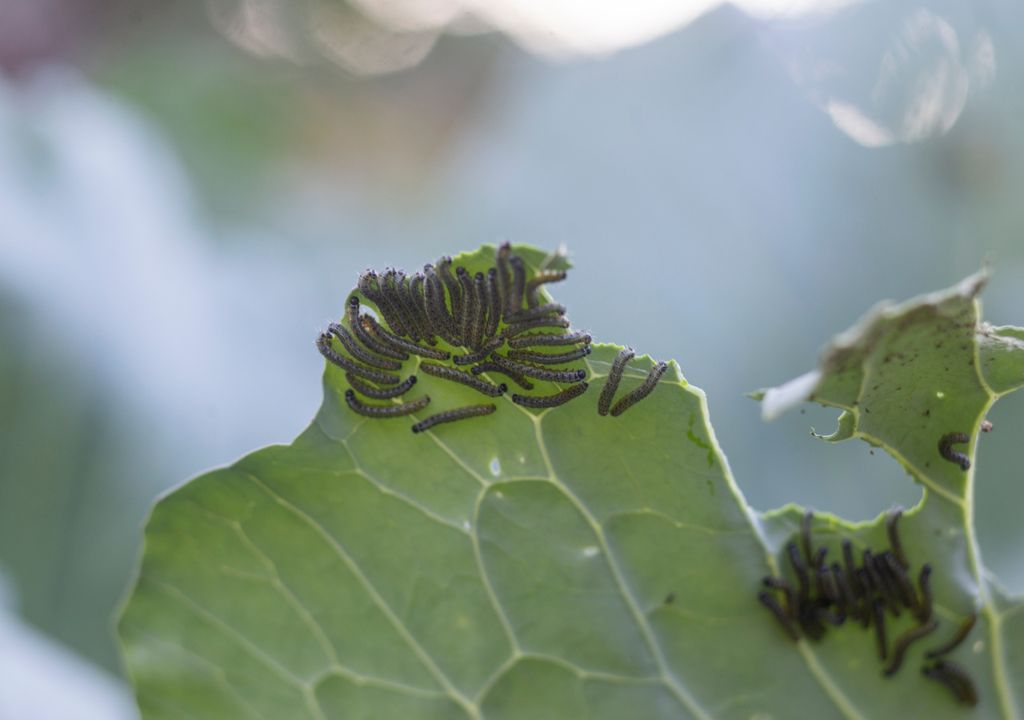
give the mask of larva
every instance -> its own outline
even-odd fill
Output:
[[[924,637],[934,631],[937,627],[937,622],[933,620],[927,623],[908,630],[899,637],[894,644],[892,656],[888,665],[884,668],[883,673],[886,676],[890,676],[897,672],[903,661],[906,651],[912,643]]]
[[[420,370],[431,376],[459,383],[491,397],[497,397],[507,392],[507,386],[503,383],[498,386],[476,377],[472,374],[442,365],[423,361],[420,365]]]
[[[562,334],[534,333],[511,338],[508,342],[510,348],[525,348],[537,346],[557,346],[581,344],[589,345],[593,339],[589,334],[576,332],[578,333]]]
[[[887,568],[887,575],[893,588],[897,594],[901,603],[912,610],[916,614],[918,609],[916,595],[909,579],[906,574],[905,570],[896,557],[891,551],[886,551],[877,557]]]
[[[391,346],[409,353],[436,360],[443,360],[451,357],[449,352],[427,348],[393,334],[382,327],[371,317],[365,315],[361,317],[365,329],[382,341],[387,343]]]
[[[460,344],[464,346],[470,346],[471,317],[475,310],[477,301],[472,279],[466,269],[460,266],[456,268],[456,276],[460,284],[461,304],[460,304],[458,329]]]
[[[932,593],[930,583],[930,575],[932,571],[931,565],[926,563],[921,568],[918,579],[918,586],[920,594],[920,598],[917,615],[918,621],[925,622],[932,618]]]
[[[421,410],[429,404],[430,398],[426,395],[413,401],[396,405],[392,404],[384,405],[368,405],[361,402],[357,399],[355,393],[351,388],[345,391],[346,402],[352,410],[361,415],[376,418],[387,418],[404,416]]]
[[[586,370],[553,370],[515,361],[496,353],[491,353],[492,360],[500,365],[504,365],[518,373],[534,379],[559,383],[570,383],[582,381],[586,376]]]
[[[483,333],[485,337],[492,338],[496,336],[497,331],[502,315],[502,309],[497,277],[497,269],[493,267],[488,270],[485,286],[487,301],[486,325]]]
[[[886,660],[888,655],[884,611],[884,601],[880,598],[874,600],[872,606],[873,616],[876,632],[876,643],[878,655],[881,660]]]
[[[569,321],[563,316],[547,316],[510,324],[506,327],[505,332],[506,336],[511,338],[529,330],[541,328],[560,328],[565,329],[570,326]]]
[[[585,346],[565,353],[555,354],[547,354],[523,350],[510,350],[507,355],[512,359],[540,364],[562,364],[569,363],[587,356],[592,352],[590,346]]]
[[[972,613],[962,622],[950,640],[942,645],[927,652],[926,658],[936,658],[949,653],[961,644],[973,628],[977,620],[977,613]]]
[[[346,379],[350,386],[358,393],[373,399],[392,399],[401,395],[409,391],[417,383],[417,377],[412,375],[397,385],[385,388],[376,388],[366,384],[359,378],[351,373],[346,373]]]
[[[888,565],[883,557],[880,555],[871,557],[871,566],[868,571],[873,573],[872,577],[882,597],[886,603],[891,613],[896,617],[900,617],[900,600],[895,586],[895,582],[890,578]]]
[[[321,333],[316,342],[317,347],[321,354],[328,360],[339,367],[347,371],[371,381],[379,384],[390,385],[398,384],[401,379],[397,376],[388,374],[359,364],[336,352],[331,345],[331,335],[327,333]]]
[[[967,434],[958,432],[952,432],[946,434],[941,437],[938,443],[938,450],[940,455],[948,461],[960,466],[961,470],[966,472],[971,466],[970,460],[966,454],[952,449],[950,445],[957,444],[970,443],[970,438]]]
[[[427,430],[439,424],[448,423],[464,419],[486,415],[493,413],[496,409],[495,404],[483,404],[463,407],[435,414],[428,417],[412,426],[412,433],[418,433]]]
[[[470,369],[474,376],[483,373],[497,373],[505,375],[511,379],[521,388],[527,390],[531,390],[535,387],[528,379],[510,368],[500,365],[497,362],[492,361],[479,364]]]
[[[949,661],[939,661],[932,666],[926,666],[921,669],[924,676],[943,684],[952,692],[958,701],[966,705],[975,706],[978,701],[978,694],[973,682],[965,670],[956,664]]]
[[[761,579],[764,587],[782,592],[786,600],[785,607],[787,616],[795,619],[796,600],[792,586],[784,579],[767,576]]]
[[[400,301],[405,309],[411,324],[415,329],[420,341],[432,345],[437,344],[427,324],[422,285],[423,279],[421,275],[417,273],[412,276],[406,276],[402,271],[397,274],[398,280],[396,287]]]
[[[533,307],[540,304],[539,291],[541,285],[547,283],[563,281],[567,276],[566,271],[558,271],[540,270],[525,285],[528,306]]]
[[[425,269],[427,273],[424,291],[425,303],[428,320],[434,331],[450,344],[457,344],[457,338],[452,319],[447,310],[443,284],[433,267],[428,265]]]
[[[485,280],[483,273],[477,272],[473,278],[473,306],[471,310],[472,314],[470,318],[468,341],[470,347],[477,348],[481,346],[486,320],[487,294]]]
[[[813,560],[814,556],[812,537],[813,510],[807,509],[801,517],[800,536],[803,553],[811,567],[815,567],[818,564]]]
[[[351,296],[348,301],[347,316],[350,327],[359,341],[373,352],[402,362],[410,358],[407,353],[396,350],[369,334],[363,324],[359,312],[360,302],[357,296]]]
[[[886,528],[891,550],[900,564],[905,569],[909,569],[910,565],[903,550],[898,531],[898,523],[902,516],[903,512],[902,508],[894,508],[888,515],[886,521]]]
[[[783,610],[775,598],[770,594],[765,592],[761,592],[757,595],[759,602],[771,611],[779,624],[790,638],[795,641],[799,641],[799,634],[791,619]]]
[[[796,545],[792,542],[787,544],[786,549],[790,562],[797,576],[798,582],[799,604],[804,604],[809,598],[810,587],[807,569]]]
[[[453,357],[454,363],[458,365],[471,365],[483,361],[492,352],[500,347],[504,342],[504,336],[500,335],[492,337],[481,345],[480,349],[461,355],[457,355]]]
[[[556,394],[543,396],[525,396],[517,394],[513,394],[511,398],[514,403],[527,407],[534,408],[548,408],[561,405],[581,395],[587,390],[588,386],[587,382],[581,382],[567,388]]]
[[[405,335],[411,338],[414,342],[418,342],[420,338],[407,313],[405,306],[398,289],[399,275],[395,269],[390,268],[380,277],[381,297],[383,304],[382,311],[386,322],[396,335]]]
[[[347,329],[336,323],[331,323],[328,330],[339,340],[347,351],[357,360],[380,369],[389,370],[400,370],[403,364],[398,361],[373,355],[361,346],[352,336]]]
[[[496,259],[497,281],[499,300],[503,317],[507,320],[508,316],[511,312],[509,309],[510,303],[509,297],[512,289],[512,282],[510,274],[509,258],[511,251],[509,242],[504,242],[499,247],[496,253]]]
[[[436,344],[435,337],[436,333],[427,315],[427,309],[425,299],[425,279],[422,274],[416,273],[409,282],[408,289],[408,295],[417,323],[426,342],[431,345]]]
[[[511,255],[508,260],[512,271],[512,281],[507,300],[506,319],[511,322],[511,318],[522,309],[525,284],[525,267],[521,259],[517,256]]]
[[[450,312],[453,318],[460,308],[462,300],[461,295],[461,285],[452,274],[451,270],[452,258],[445,256],[438,260],[436,267],[437,274],[441,279],[448,293],[450,304]]]
[[[620,383],[626,364],[634,357],[634,353],[633,349],[628,347],[619,351],[614,361],[598,401],[598,413],[603,416],[607,415],[612,401]]]
[[[652,392],[669,366],[664,362],[658,362],[651,370],[641,386],[637,388],[622,398],[611,408],[610,413],[613,416],[619,416],[635,404],[646,397]]]
[[[512,323],[517,323],[531,320],[543,317],[564,315],[566,309],[564,305],[552,303],[516,311],[508,320]]]
[[[856,568],[853,556],[852,544],[850,540],[844,539],[841,543],[844,567],[849,582],[854,593],[860,593],[859,584],[856,577]]]

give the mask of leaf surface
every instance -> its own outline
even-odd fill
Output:
[[[779,572],[778,554],[800,518],[795,507],[763,518],[746,505],[710,427],[704,394],[686,382],[674,362],[652,395],[620,417],[600,417],[595,406],[618,346],[597,345],[587,361],[591,386],[583,396],[557,408],[530,411],[499,397],[497,413],[413,435],[408,418],[380,420],[356,416],[344,404],[345,374],[329,364],[324,376],[324,402],[312,425],[289,446],[266,448],[188,483],[157,502],[147,526],[139,577],[118,624],[126,661],[145,718],[490,718],[533,720],[548,718],[959,717],[964,711],[913,667],[883,680],[870,635],[847,625],[818,643],[790,642],[755,598],[762,576]],[[903,525],[907,552],[936,564],[936,601],[944,618],[955,618],[978,602],[985,614],[965,660],[983,695],[976,717],[1018,717],[1024,614],[984,579],[969,521],[969,476],[952,473],[912,428],[900,436],[898,415],[925,402],[909,389],[898,402],[864,404],[854,379],[870,376],[879,351],[913,352],[884,334],[835,367],[826,364],[805,396],[852,410],[856,399],[878,423],[853,422],[850,432],[884,445],[922,471],[918,479],[934,490]],[[1019,330],[990,328],[961,334],[976,351],[973,386],[963,379],[970,353],[944,387],[950,401],[925,428],[977,425],[995,393],[1011,390],[1022,374]],[[878,524],[854,527],[824,516],[815,528],[816,539],[885,542]],[[445,408],[480,401],[473,391],[420,374],[420,388]],[[936,317],[972,323],[973,294],[955,290]],[[653,362],[645,357],[631,363],[619,393],[639,386]],[[483,250],[457,260],[476,270],[488,261]],[[920,392],[935,394],[938,379],[920,378]],[[521,252],[533,269],[545,262],[538,252]]]

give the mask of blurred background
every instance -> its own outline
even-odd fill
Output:
[[[747,498],[761,510],[794,501],[861,520],[921,496],[895,462],[860,443],[829,446],[810,437],[808,429],[830,430],[836,414],[813,407],[766,425],[745,392],[787,380],[812,367],[822,344],[882,298],[900,299],[952,284],[990,259],[995,273],[985,296],[986,317],[995,323],[1024,325],[1024,48],[1017,42],[1024,6],[1013,1],[787,0],[621,2],[586,0],[0,0],[0,678],[0,718],[129,718],[134,715],[112,638],[112,615],[129,581],[147,508],[156,496],[186,479],[268,443],[287,443],[306,426],[319,404],[322,360],[312,345],[317,330],[338,315],[359,270],[390,265],[414,269],[438,256],[502,240],[568,249],[577,267],[558,293],[578,327],[660,358],[677,358],[689,380],[707,391],[715,429]],[[978,509],[984,558],[1010,588],[1024,591],[1021,464],[1024,395],[1005,399],[991,415],[996,431],[980,439]]]

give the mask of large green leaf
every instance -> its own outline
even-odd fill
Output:
[[[261,449],[228,468],[200,476],[158,502],[147,525],[138,582],[127,602],[118,629],[144,718],[785,718],[959,717],[964,711],[912,667],[883,680],[870,635],[849,625],[829,633],[821,643],[791,643],[755,599],[761,576],[779,572],[778,554],[800,516],[797,508],[762,518],[746,505],[708,422],[706,399],[672,367],[654,393],[621,417],[599,417],[595,403],[618,347],[596,345],[589,362],[590,392],[551,410],[528,410],[501,399],[495,415],[440,427],[422,435],[409,433],[409,422],[355,417],[344,404],[345,374],[329,365],[324,376],[325,399],[314,423],[291,446]],[[977,603],[985,612],[962,663],[972,670],[982,698],[977,717],[1019,717],[1024,659],[1024,615],[984,577],[970,523],[970,483],[909,430],[898,435],[901,411],[924,401],[917,394],[944,391],[948,403],[933,411],[930,430],[977,426],[994,393],[1007,391],[1022,376],[1021,344],[1011,330],[980,329],[983,376],[966,359],[974,357],[973,286],[889,311],[885,319],[902,332],[886,334],[870,323],[843,341],[862,352],[827,367],[800,391],[768,395],[776,408],[812,392],[819,401],[852,407],[860,387],[843,374],[874,376],[880,352],[917,353],[933,370],[964,343],[963,368],[976,378],[973,386],[953,371],[935,378],[908,370],[915,384],[859,405],[881,424],[867,426],[855,410],[847,434],[867,434],[919,469],[915,477],[936,490],[903,522],[907,552],[934,565],[939,616],[950,621]],[[853,527],[822,517],[814,532],[831,543],[848,535],[860,543],[882,544],[878,524]],[[445,406],[477,402],[471,393],[420,374],[422,389]],[[622,390],[636,386],[652,366],[649,357],[632,363]],[[458,260],[477,270],[488,262],[487,250]],[[532,268],[542,261],[539,252],[522,251]],[[900,339],[921,336],[913,351]]]

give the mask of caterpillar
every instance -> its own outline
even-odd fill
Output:
[[[923,675],[946,686],[960,703],[975,707],[978,701],[978,695],[975,685],[965,670],[958,665],[949,661],[941,660],[931,666],[926,666],[922,668]]]
[[[352,410],[361,415],[376,418],[387,418],[403,416],[419,411],[429,404],[430,398],[426,395],[414,401],[400,404],[378,405],[367,405],[358,400],[354,390],[348,389],[345,393],[346,402]]]
[[[910,566],[903,550],[898,531],[898,523],[902,516],[903,512],[902,508],[897,507],[890,511],[886,520],[886,529],[890,547],[893,553],[903,568],[907,570]]]
[[[508,357],[516,360],[529,362],[546,365],[551,364],[562,364],[569,363],[587,356],[591,353],[591,349],[588,345],[565,353],[555,354],[548,354],[540,353],[524,350],[509,350]]]
[[[488,270],[486,281],[487,311],[487,323],[484,332],[485,337],[496,337],[496,335],[502,314],[501,300],[497,277],[497,269],[493,267]]]
[[[804,556],[813,568],[816,564],[813,560],[814,555],[813,548],[812,534],[813,518],[813,510],[807,509],[801,518],[800,533],[800,538]]]
[[[587,382],[581,382],[567,388],[556,394],[544,396],[526,396],[518,394],[514,394],[510,397],[514,403],[527,407],[534,408],[547,408],[561,405],[581,395],[587,390],[588,386]]]
[[[512,281],[507,299],[506,315],[505,318],[511,322],[514,315],[520,311],[522,307],[525,288],[525,267],[521,260],[515,255],[510,255],[508,261],[512,271]]]
[[[488,396],[497,397],[507,392],[507,387],[504,383],[496,385],[483,380],[467,372],[430,362],[421,362],[420,370],[435,377],[462,384]]]
[[[619,416],[635,404],[651,393],[668,367],[667,363],[658,362],[651,370],[641,386],[637,388],[622,398],[611,407],[610,414],[613,416]]]
[[[365,329],[379,339],[395,348],[413,354],[432,359],[443,360],[450,358],[450,353],[446,351],[427,348],[398,336],[383,328],[371,317],[364,315],[361,319]]]
[[[949,641],[938,647],[926,652],[926,657],[930,659],[940,657],[950,652],[960,645],[973,628],[977,620],[977,613],[972,613],[963,621]]]
[[[885,606],[885,601],[880,598],[876,598],[872,604],[872,617],[876,631],[876,645],[879,658],[883,661],[887,659],[887,643],[884,612]]]
[[[361,321],[359,312],[360,306],[359,298],[353,295],[349,299],[346,312],[349,325],[356,338],[372,352],[400,361],[409,360],[409,354],[394,349],[383,342],[378,340],[368,332]]]
[[[483,344],[478,350],[470,352],[460,356],[453,356],[454,363],[458,365],[471,365],[483,361],[494,350],[501,346],[504,341],[504,336],[498,335]]]
[[[545,316],[526,320],[514,322],[508,325],[505,331],[507,337],[511,338],[529,330],[541,328],[558,328],[565,329],[569,328],[569,322],[564,317],[552,316]]]
[[[490,372],[503,374],[511,379],[521,388],[527,390],[531,390],[535,387],[526,377],[505,366],[501,365],[493,361],[477,364],[470,371],[475,375],[486,372]]]
[[[557,317],[563,315],[566,309],[563,305],[552,303],[541,305],[517,311],[510,316],[510,322],[514,323],[518,323],[546,317]]]
[[[932,618],[933,606],[932,593],[930,583],[930,577],[932,570],[931,564],[925,563],[921,568],[918,579],[918,586],[921,598],[919,605],[919,611],[917,617],[920,622],[925,622]]]
[[[959,465],[962,471],[966,472],[971,466],[970,460],[966,454],[952,449],[950,445],[957,444],[970,443],[970,436],[964,433],[958,432],[951,432],[942,436],[938,443],[938,450],[940,455],[949,462]]]
[[[589,345],[592,340],[590,335],[585,333],[558,334],[534,333],[511,338],[508,341],[509,348],[517,349],[536,346],[555,346],[580,344]]]
[[[542,284],[556,282],[564,280],[567,275],[565,271],[539,271],[531,279],[526,282],[525,288],[528,306],[533,307],[540,304],[539,291]]]
[[[346,373],[346,379],[350,386],[358,393],[373,399],[393,399],[409,391],[417,383],[417,377],[412,375],[397,385],[387,388],[375,388],[366,384],[358,377],[351,373]]]
[[[336,323],[331,323],[328,328],[330,333],[339,339],[346,351],[356,359],[374,367],[385,370],[400,370],[403,364],[396,360],[376,356],[362,347],[353,337],[346,328]]]
[[[586,370],[553,370],[516,361],[495,352],[491,354],[492,360],[499,365],[507,367],[524,376],[535,379],[559,383],[569,383],[582,381],[586,376]]]
[[[902,664],[906,651],[912,643],[926,636],[935,630],[939,624],[933,620],[925,624],[910,629],[903,633],[896,641],[893,646],[892,658],[883,671],[884,676],[890,676],[897,672]]]
[[[775,598],[767,592],[760,592],[757,596],[758,600],[766,607],[770,610],[780,625],[789,637],[794,641],[798,641],[800,636],[792,620],[783,610]]]
[[[604,387],[598,401],[598,411],[599,415],[604,416],[608,414],[615,393],[621,381],[626,364],[634,357],[634,351],[627,347],[620,351],[617,355],[613,363]]]
[[[316,342],[317,348],[326,359],[341,368],[363,378],[379,384],[391,385],[398,384],[401,379],[397,376],[388,374],[359,364],[336,352],[331,345],[331,335],[327,333],[321,333]]]
[[[495,404],[484,404],[482,405],[474,405],[441,412],[430,416],[412,426],[412,433],[420,433],[433,427],[440,424],[453,422],[464,419],[486,415],[493,413],[496,409]]]

